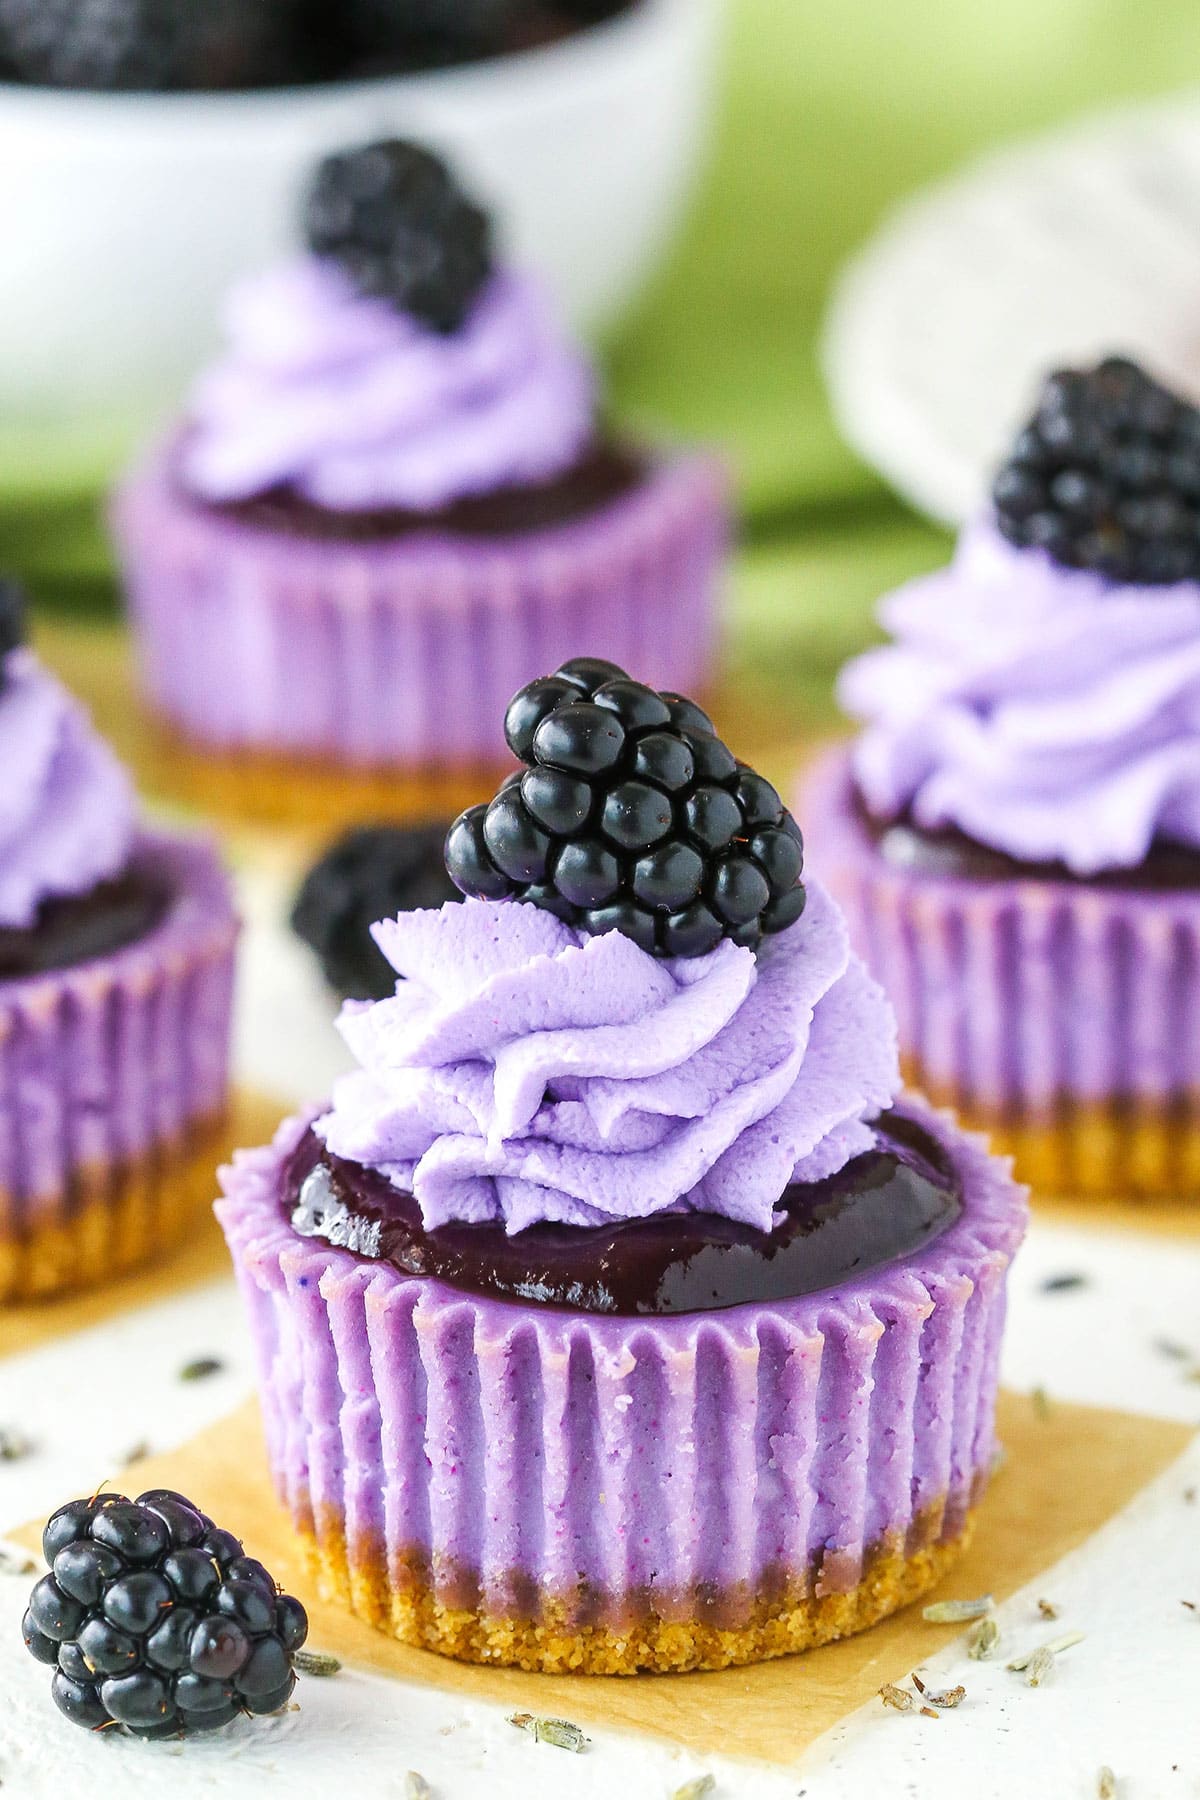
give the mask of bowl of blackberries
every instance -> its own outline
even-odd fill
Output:
[[[496,212],[510,259],[542,272],[573,325],[584,330],[612,322],[654,266],[682,209],[705,139],[723,0],[203,0],[0,0],[0,215],[10,252],[0,300],[0,449],[26,427],[106,463],[170,408],[219,337],[221,301],[235,278],[288,253],[298,194],[317,159],[365,132],[421,138],[451,157]]]

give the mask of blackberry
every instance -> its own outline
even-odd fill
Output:
[[[343,0],[340,28],[347,36],[352,54],[368,61],[420,65],[491,55],[503,47],[515,0]]]
[[[241,1543],[181,1495],[155,1489],[133,1501],[110,1492],[68,1504],[52,1516],[43,1533],[43,1550],[51,1572],[34,1586],[23,1622],[24,1641],[34,1658],[55,1668],[52,1696],[70,1721],[95,1730],[119,1724],[138,1737],[162,1737],[217,1729],[238,1715],[279,1712],[295,1686],[294,1655],[307,1635],[307,1617],[299,1601],[281,1593],[265,1567],[244,1555]]]
[[[443,854],[446,826],[417,827],[375,826],[354,828],[338,839],[306,875],[290,918],[293,930],[316,952],[329,985],[344,998],[367,1000],[384,998],[394,993],[397,976],[369,933],[371,925],[404,911],[436,907],[462,898],[446,871]]]
[[[592,25],[610,20],[628,8],[629,0],[553,0],[554,10],[574,25]]]
[[[102,90],[226,89],[269,84],[288,79],[292,73],[292,0],[165,0],[0,0],[0,60],[16,79],[35,84]]]
[[[1043,548],[1062,565],[1093,571],[1114,580],[1154,585],[1200,579],[1200,410],[1170,392],[1132,361],[1114,356],[1087,370],[1060,370],[1046,379],[1035,414],[1019,435],[992,488],[998,529],[1014,545]]]
[[[426,149],[392,138],[330,156],[320,164],[305,203],[305,231],[312,252],[341,266],[361,293],[386,300],[441,334],[457,331],[492,271],[491,225],[487,215],[461,191],[444,162]]]
[[[516,898],[542,907],[594,935],[617,929],[658,957],[702,956],[727,938],[751,948],[798,920],[805,901],[802,835],[772,786],[730,753],[699,706],[679,695],[657,692],[631,679],[613,663],[578,658],[518,692],[505,715],[505,739],[525,769],[508,779],[490,803],[470,808],[452,825],[444,848],[450,877],[465,894],[488,899]]]
[[[5,686],[4,660],[9,653],[25,643],[27,634],[27,603],[23,589],[13,579],[0,577],[0,694]]]

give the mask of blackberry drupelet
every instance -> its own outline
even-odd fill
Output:
[[[291,77],[293,54],[293,0],[169,0],[0,0],[0,61],[16,79],[30,83],[99,90],[227,89],[274,83]]]
[[[23,590],[18,583],[10,578],[0,577],[0,694],[5,686],[4,660],[10,652],[24,644],[27,636],[27,601]]]
[[[445,164],[428,150],[394,138],[330,156],[319,167],[305,202],[305,226],[308,245],[317,256],[331,259],[344,269],[361,294],[385,299],[443,335],[459,329],[492,270],[491,226],[487,215],[461,191]]]
[[[1091,369],[1056,371],[1044,383],[1036,413],[1019,435],[992,488],[997,523],[1005,538],[1018,546],[1044,548],[1060,565],[1090,570],[1114,580],[1156,585],[1200,578],[1200,410],[1176,396],[1128,359],[1109,358]]]
[[[329,985],[345,998],[381,1000],[394,992],[397,976],[370,935],[371,925],[404,911],[437,907],[462,897],[447,874],[443,855],[446,827],[440,825],[420,827],[379,826],[354,828],[338,839],[308,873],[297,897],[291,920],[294,931],[316,952]]]
[[[43,1535],[43,1551],[51,1571],[34,1587],[23,1623],[24,1640],[33,1657],[55,1668],[51,1692],[61,1711],[74,1723],[94,1729],[120,1725],[139,1737],[157,1738],[218,1729],[240,1714],[276,1713],[287,1703],[295,1684],[293,1658],[307,1635],[307,1616],[300,1602],[281,1592],[263,1565],[244,1555],[241,1543],[179,1494],[154,1489],[133,1502],[113,1492],[70,1503],[51,1516]]]
[[[446,865],[455,884],[471,897],[530,901],[593,935],[616,929],[658,957],[705,955],[726,938],[751,948],[798,920],[805,901],[802,835],[771,784],[734,758],[700,708],[681,696],[647,689],[612,663],[579,658],[517,693],[506,714],[505,739],[526,769],[508,779],[491,803],[466,810],[451,828],[446,841]]]

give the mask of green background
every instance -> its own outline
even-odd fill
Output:
[[[836,664],[869,634],[872,602],[882,587],[945,556],[946,536],[913,516],[838,440],[821,386],[817,350],[822,318],[835,272],[898,198],[992,145],[1108,102],[1172,90],[1200,77],[1200,6],[1189,0],[950,0],[836,0],[731,0],[726,75],[713,154],[698,201],[670,263],[608,350],[615,411],[634,422],[718,441],[738,471],[743,540],[734,580],[733,672],[782,710],[789,726],[819,723],[828,713],[830,679]],[[23,573],[44,603],[93,611],[114,604],[94,498],[77,470],[41,467],[9,478],[0,499],[0,561]]]

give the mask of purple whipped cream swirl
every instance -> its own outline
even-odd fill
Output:
[[[502,1221],[510,1234],[542,1221],[587,1227],[677,1210],[710,1212],[769,1231],[788,1182],[823,1179],[875,1143],[869,1120],[891,1104],[899,1087],[895,1025],[887,1000],[849,949],[846,927],[833,901],[814,883],[804,918],[755,954],[726,942],[706,957],[660,962],[618,933],[590,938],[532,905],[475,901],[402,916],[374,927],[376,940],[403,980],[392,999],[346,1005],[339,1028],[362,1066],[336,1084],[331,1111],[314,1127],[333,1153],[377,1169],[418,1201],[427,1229],[452,1221]]]
[[[593,373],[582,351],[565,337],[542,290],[531,280],[506,272],[492,276],[460,331],[444,337],[382,301],[362,297],[335,266],[311,257],[259,274],[234,290],[227,307],[228,354],[195,386],[181,461],[182,478],[191,492],[210,503],[237,502],[284,486],[330,511],[434,510],[464,498],[551,480],[575,464],[593,432],[596,399]]]
[[[1140,588],[1060,566],[1042,551],[1010,547],[988,521],[967,529],[950,567],[906,585],[883,601],[880,616],[896,643],[856,658],[843,672],[838,695],[847,711],[867,724],[853,756],[856,781],[869,811],[884,821],[907,813],[924,829],[953,828],[1025,862],[1060,862],[1080,876],[1141,864],[1156,839],[1200,849],[1200,585]]]
[[[41,666],[31,651],[18,648],[5,659],[5,684],[0,697],[0,856],[0,929],[23,930],[34,926],[41,903],[52,898],[81,895],[122,871],[131,854],[136,818],[134,791],[128,776],[107,744],[97,735],[84,708]]]

